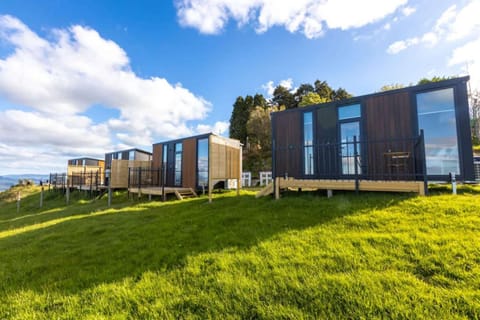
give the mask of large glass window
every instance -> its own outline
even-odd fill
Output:
[[[129,156],[128,160],[135,160],[135,152],[136,151],[132,150],[130,152],[129,150],[129,154],[128,158]]]
[[[175,146],[175,173],[174,182],[175,186],[181,186],[182,182],[182,143],[176,143]]]
[[[451,172],[460,173],[456,121],[455,113],[454,92],[453,88],[449,88],[417,94],[417,108],[419,129],[424,129],[426,161],[427,174],[432,175],[446,175]]]
[[[313,121],[312,112],[305,112],[304,115],[304,175],[314,175],[314,166],[313,143]]]
[[[122,152],[118,152],[117,154],[117,158],[118,160],[122,160]]]
[[[360,128],[361,106],[360,104],[355,104],[353,105],[343,106],[338,108],[338,117],[340,124],[341,157],[342,174],[346,175],[361,174],[360,158],[361,154],[360,137]]]
[[[208,138],[198,140],[197,145],[198,154],[197,155],[197,182],[199,186],[207,186],[208,182],[208,171],[209,151]]]
[[[341,146],[342,168],[342,174],[347,175],[351,175],[355,174],[355,151],[357,152],[357,156],[360,157],[360,143],[358,142],[360,138],[360,126],[359,121],[349,122],[341,123],[340,127],[342,147]],[[361,173],[359,161],[357,161],[357,174]],[[356,147],[354,141],[355,136],[357,140]]]

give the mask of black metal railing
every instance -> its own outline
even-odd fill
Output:
[[[166,174],[162,168],[146,168],[138,167],[136,168],[129,168],[128,179],[128,188],[140,188],[138,189],[149,187],[161,187],[165,185],[165,180]]]
[[[65,173],[50,173],[49,179],[50,185],[54,189],[79,188],[84,189],[97,190],[99,186],[103,185],[104,181],[104,177],[101,170],[96,170],[98,171],[78,172],[72,173],[69,175]]]
[[[274,177],[292,177],[306,179],[329,179],[382,180],[404,180],[427,181],[426,170],[424,137],[422,131],[418,137],[377,140],[363,140],[356,137],[340,142],[322,142],[306,146],[302,145],[275,145],[275,140],[273,147],[273,158]]]

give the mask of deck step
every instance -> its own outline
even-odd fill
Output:
[[[195,191],[191,188],[187,189],[174,190],[176,191],[174,192],[178,200],[182,200],[186,198],[191,198],[196,197],[198,196]]]
[[[273,186],[273,182],[272,182],[266,186],[256,194],[256,198],[262,197],[265,196],[272,194],[273,194],[274,189]]]

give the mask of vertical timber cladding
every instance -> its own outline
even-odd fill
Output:
[[[413,178],[415,168],[413,156],[415,153],[413,142],[404,140],[415,137],[413,122],[413,109],[411,103],[409,92],[399,92],[401,93],[386,94],[378,96],[371,96],[365,100],[365,124],[364,122],[365,133],[362,140],[367,139],[369,142],[367,146],[367,173],[370,178],[380,179],[386,175],[391,174],[399,174],[406,173],[401,179]],[[402,169],[402,172],[391,172],[396,168],[389,168],[387,156],[391,152],[399,152],[408,153],[407,167]]]
[[[302,178],[302,160],[303,150],[302,135],[303,131],[302,124],[302,119],[303,113],[298,111],[291,112],[285,112],[273,113],[274,127],[273,137],[275,137],[275,173],[277,177],[283,177],[285,176],[298,178]]]
[[[111,165],[110,184],[112,188],[128,188],[128,180],[129,168],[139,168],[139,167],[147,169],[151,167],[151,161],[131,160],[117,160],[113,159]]]
[[[195,189],[196,187],[196,176],[197,140],[196,138],[189,138],[182,141],[183,145],[182,148],[182,187],[192,188]]]
[[[161,169],[162,162],[163,156],[162,151],[163,153],[163,144],[159,143],[153,145],[152,166],[152,168],[155,169]]]
[[[237,179],[241,179],[240,142],[236,140],[224,138],[213,135],[211,135],[209,149],[210,147],[209,169],[210,167],[209,178],[210,180]]]

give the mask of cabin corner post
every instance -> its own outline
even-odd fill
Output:
[[[239,152],[239,160],[237,178],[237,196],[241,195],[240,194],[240,190],[242,186],[242,179],[241,181],[242,175],[242,171],[243,165],[242,161],[243,151],[242,145],[240,143]]]
[[[212,201],[212,191],[213,187],[212,176],[212,171],[213,165],[212,163],[213,157],[212,158],[213,153],[212,146],[213,148],[212,139],[212,135],[209,135],[208,142],[209,147],[208,150],[208,200],[210,204]]]
[[[424,191],[424,195],[428,195],[428,179],[427,174],[426,157],[425,142],[424,131],[422,128],[420,131],[420,153],[422,161],[423,184]]]

